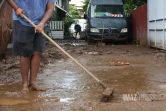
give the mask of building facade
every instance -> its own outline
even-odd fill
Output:
[[[65,18],[69,16],[70,18],[69,12],[68,14],[69,10],[69,1],[71,0],[57,0],[55,4],[55,7],[54,16],[49,23],[49,29],[48,34],[51,38],[56,39],[63,39],[64,37],[64,22]]]
[[[57,16],[57,20],[62,20],[67,16],[69,16],[68,11],[69,13],[69,1],[71,0],[57,0],[55,4],[55,12]]]
[[[84,14],[83,10],[84,0],[78,1],[76,2],[71,0],[69,3],[71,5],[75,7],[76,7],[80,14],[81,18],[84,18]]]

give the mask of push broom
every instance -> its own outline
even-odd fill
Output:
[[[61,51],[71,59],[79,66],[88,74],[100,84],[104,89],[103,93],[102,96],[103,94],[101,101],[103,102],[107,102],[109,100],[113,93],[114,89],[115,88],[110,88],[107,86],[96,77],[89,71],[81,64],[74,58],[69,54],[62,48],[54,41],[46,34],[45,35],[44,31],[41,32],[44,37],[45,37],[51,42]],[[20,16],[22,17],[26,20],[34,27],[36,27],[36,25],[29,19],[23,14]]]

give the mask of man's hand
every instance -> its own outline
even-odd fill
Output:
[[[44,29],[44,23],[39,23],[35,28],[35,32],[42,32]]]
[[[25,13],[24,12],[21,8],[20,8],[19,7],[16,11],[16,13],[19,17],[20,16]]]

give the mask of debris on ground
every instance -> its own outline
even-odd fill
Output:
[[[91,51],[93,52],[85,52],[85,54],[93,55],[97,55],[99,53],[97,52]]]
[[[121,66],[130,65],[130,63],[128,62],[109,62],[110,66]]]

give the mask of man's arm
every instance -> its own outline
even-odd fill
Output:
[[[13,9],[17,9],[17,7],[18,7],[14,1],[15,0],[6,0],[6,1]]]
[[[48,2],[46,9],[46,12],[43,18],[39,24],[37,26],[35,30],[39,32],[43,31],[44,27],[44,26],[48,20],[49,20],[53,13],[54,9],[54,2]]]
[[[18,7],[14,0],[6,0],[6,1],[15,11],[18,16],[21,16],[19,15],[24,14],[24,11],[20,8]]]
[[[44,23],[44,24],[49,20],[53,13],[54,9],[54,2],[48,2],[45,15],[44,16],[40,23]]]

